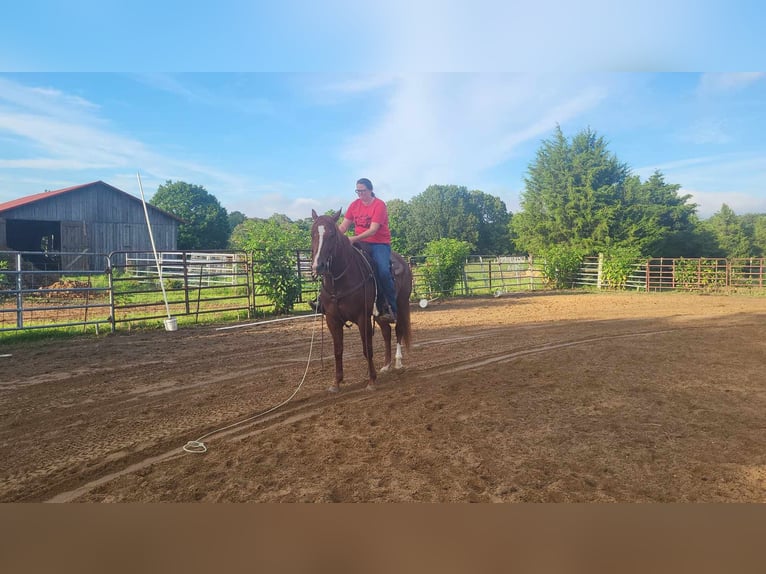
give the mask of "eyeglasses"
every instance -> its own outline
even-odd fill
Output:
[[[357,194],[361,194],[367,191],[371,191],[369,190],[365,188],[366,189],[357,189],[355,190]]]

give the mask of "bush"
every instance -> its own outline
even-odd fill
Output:
[[[641,256],[639,249],[630,247],[616,247],[607,251],[604,255],[602,270],[602,285],[618,289],[625,289],[626,283],[632,272],[636,269],[637,263]]]
[[[445,238],[429,242],[423,253],[427,260],[422,270],[429,293],[452,294],[457,283],[461,277],[465,262],[472,248],[470,243],[454,239]]]
[[[549,284],[558,289],[571,287],[575,281],[583,259],[584,254],[580,249],[562,246],[555,246],[542,253],[544,261],[542,272],[544,277]]]

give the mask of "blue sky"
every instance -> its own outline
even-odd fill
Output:
[[[349,204],[357,177],[370,177],[380,197],[408,200],[431,184],[457,184],[501,197],[510,211],[517,211],[526,171],[540,145],[559,124],[568,138],[589,126],[609,142],[609,150],[645,179],[656,169],[692,196],[703,218],[728,205],[738,213],[766,213],[766,74],[736,71],[762,68],[764,8],[756,1],[703,2],[647,0],[639,4],[594,0],[576,4],[545,1],[531,3],[459,2],[446,8],[439,2],[377,2],[217,2],[49,2],[30,0],[8,6],[0,23],[0,135],[0,203],[37,192],[101,180],[138,196],[137,171],[149,198],[166,179],[203,185],[228,210],[260,218],[279,212],[295,219]]]

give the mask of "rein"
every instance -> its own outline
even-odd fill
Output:
[[[374,276],[372,270],[362,252],[352,246],[352,259],[356,259],[353,253],[355,250],[362,258],[362,260],[368,265],[367,273],[363,275],[359,283],[353,287],[344,291],[337,288],[336,282],[340,279],[344,277],[350,268],[350,264],[345,267],[339,275],[333,275],[332,271],[333,257],[329,257],[326,274],[322,274],[322,285],[334,300],[339,300],[352,294],[364,286],[369,279]],[[358,258],[353,262],[356,263],[356,268],[364,271],[359,263]],[[337,250],[337,243],[333,251]],[[326,285],[329,281],[330,286]]]
[[[339,274],[335,275],[333,271],[334,266],[339,262],[343,263],[344,257],[339,257],[338,252],[342,245],[339,241],[335,241],[332,246],[330,255],[327,260],[325,272],[319,274],[322,278],[322,286],[334,301],[338,301],[352,294],[364,286],[372,276],[374,282],[374,273],[371,266],[361,250],[353,247],[350,243],[346,252],[350,256],[344,258],[349,260]],[[352,262],[356,264],[356,269],[362,271],[362,277],[358,284],[349,289],[338,289],[337,282],[345,276],[351,267]],[[358,255],[367,266],[366,273],[356,256]],[[341,256],[345,254],[341,252]]]

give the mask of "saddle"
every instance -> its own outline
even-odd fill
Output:
[[[390,268],[393,276],[398,276],[403,274],[405,270],[405,266],[402,261],[394,257],[394,253],[392,250],[392,255],[390,259]],[[369,250],[369,244],[362,242],[358,242],[355,246],[361,251],[367,261],[371,266],[375,265]]]

